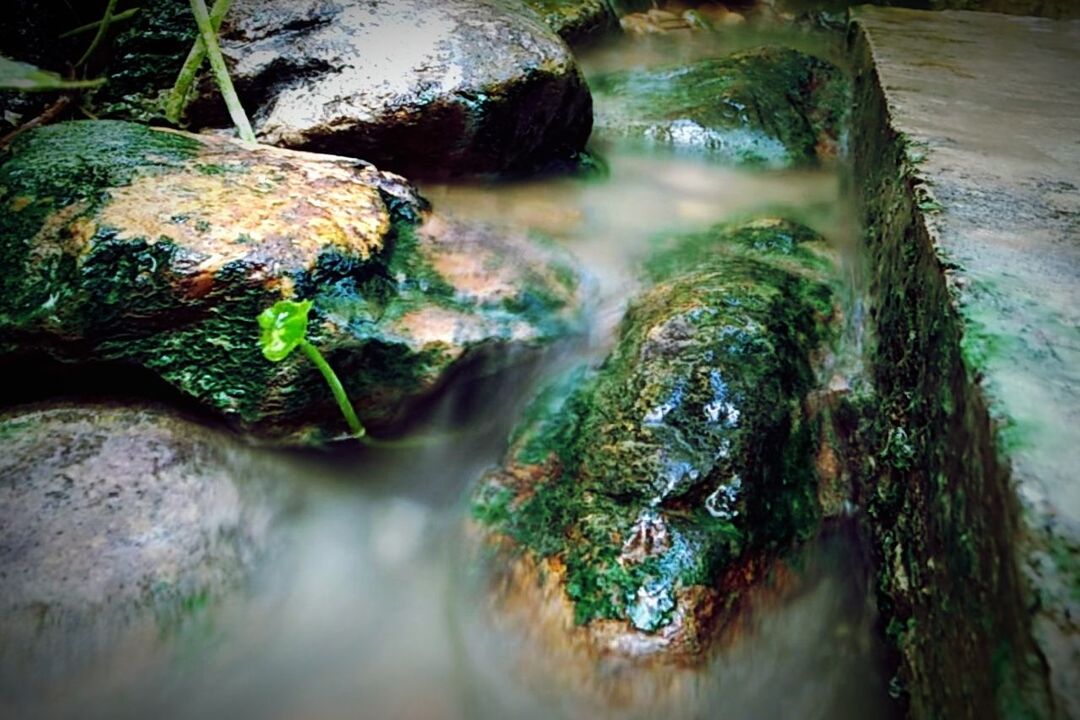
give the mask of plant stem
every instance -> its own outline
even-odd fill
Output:
[[[337,375],[316,347],[305,339],[300,341],[299,346],[320,371],[329,386],[354,437],[362,438],[366,435],[366,431],[356,415],[352,405]]]
[[[206,47],[200,35],[194,42],[188,54],[166,102],[165,115],[170,122],[178,124],[185,108],[195,78],[206,56]],[[232,0],[216,0],[209,12],[211,25],[216,33],[219,29],[224,17],[230,6]]]
[[[215,31],[212,26],[207,8],[204,0],[190,0],[191,5],[214,75],[231,117],[239,133],[240,138],[246,142],[255,143],[256,139],[253,130],[236,93],[219,47]]]
[[[103,20],[98,20],[72,29],[57,36],[59,40],[87,32],[99,28],[102,24]],[[136,7],[113,15],[111,19],[111,24],[115,25],[117,23],[129,19],[139,12],[140,8]]]
[[[81,66],[91,55],[97,48],[107,33],[113,17],[113,12],[118,0],[109,0],[102,18],[99,25],[96,33],[90,45],[79,60],[75,63],[75,67]]]

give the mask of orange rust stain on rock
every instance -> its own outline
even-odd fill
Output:
[[[636,630],[627,621],[603,620],[581,625],[575,623],[573,604],[565,592],[567,569],[561,557],[538,559],[505,536],[487,534],[483,528],[473,523],[467,532],[472,542],[480,544],[497,569],[492,575],[489,599],[493,611],[488,615],[500,632],[520,635],[525,644],[517,674],[526,682],[538,676],[555,683],[568,694],[609,709],[660,709],[692,700],[708,668],[708,659],[754,634],[754,615],[790,596],[798,584],[793,574],[781,563],[751,563],[729,572],[715,587],[693,586],[676,590],[676,612],[671,623],[654,635]]]
[[[268,149],[238,153],[234,147],[207,140],[207,149],[183,168],[143,172],[128,185],[109,190],[109,200],[98,213],[98,224],[117,229],[117,239],[143,239],[152,243],[165,236],[198,259],[198,270],[213,272],[233,261],[247,259],[273,270],[311,268],[322,251],[331,247],[366,259],[382,249],[391,219],[378,191],[365,173],[335,160],[321,161],[307,156]]]
[[[28,206],[33,203],[33,198],[28,196],[21,195],[13,198],[10,200],[8,207],[11,212],[19,212]]]
[[[180,285],[181,291],[185,299],[194,300],[204,297],[212,290],[214,283],[214,273],[206,271],[202,271],[184,278]]]

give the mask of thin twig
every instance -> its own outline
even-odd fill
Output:
[[[73,100],[74,95],[66,94],[61,96],[46,108],[42,113],[11,131],[0,139],[0,149],[6,148],[21,134],[32,129],[55,121]]]
[[[102,19],[72,29],[57,36],[59,39],[63,39],[87,32],[100,27],[102,23]],[[139,12],[140,8],[136,7],[116,14],[111,19],[111,24],[115,24],[131,18]]]
[[[75,67],[79,67],[89,58],[106,36],[113,17],[113,12],[118,0],[109,0],[105,13],[101,20],[94,38],[90,45],[79,60],[75,63]]]
[[[249,121],[234,88],[218,44],[216,34],[212,26],[204,0],[189,0],[203,40],[212,70],[231,117],[241,139],[246,142],[255,143],[256,139]]]
[[[175,124],[179,124],[196,76],[206,56],[206,47],[200,35],[194,42],[188,54],[166,102],[165,111],[166,119]],[[215,33],[219,30],[224,17],[228,10],[232,0],[216,0],[210,10],[210,20]]]

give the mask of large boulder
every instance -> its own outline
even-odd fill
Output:
[[[236,0],[222,29],[222,50],[229,62],[234,82],[261,141],[280,146],[359,157],[410,177],[427,178],[461,174],[528,170],[550,162],[570,159],[583,149],[591,128],[591,100],[587,86],[566,44],[533,12],[514,0],[449,0],[435,4],[421,0],[303,0],[286,4],[276,0]],[[190,110],[195,124],[227,124],[223,104],[210,82],[205,83],[206,98]]]
[[[510,593],[557,595],[572,604],[580,644],[599,654],[643,655],[682,662],[701,658],[747,588],[761,582],[787,550],[816,531],[821,514],[815,456],[819,433],[806,401],[815,382],[814,357],[832,335],[833,295],[822,275],[828,263],[813,232],[786,222],[766,221],[681,238],[654,258],[648,273],[654,285],[629,306],[614,350],[599,369],[574,371],[540,395],[512,439],[505,465],[483,478],[473,501],[473,515],[483,535],[514,564]]]
[[[275,528],[288,498],[264,479],[265,469],[241,452],[225,437],[158,409],[100,406],[23,408],[0,415],[4,451],[0,457],[0,604],[0,669],[7,698],[13,677],[28,677],[27,667],[41,667],[56,675],[104,650],[119,636],[147,623],[152,627],[166,626],[194,607],[240,591],[263,557],[275,547]],[[31,673],[35,683],[44,676]]]
[[[784,167],[811,163],[820,158],[835,155],[842,133],[842,123],[848,97],[847,84],[838,68],[825,61],[792,49],[777,47],[763,47],[719,58],[705,59],[674,67],[622,70],[589,78],[595,99],[595,137],[606,141],[622,139],[700,153],[729,164],[769,167]]]
[[[259,351],[257,315],[278,299],[313,299],[309,337],[339,374],[362,419],[377,425],[398,421],[415,402],[440,387],[450,370],[482,358],[489,369],[497,367],[507,349],[545,343],[572,330],[577,320],[577,273],[553,247],[432,216],[406,182],[362,162],[264,147],[246,148],[234,142],[112,121],[64,123],[20,136],[0,164],[0,260],[7,271],[0,279],[0,357],[43,355],[72,362],[107,361],[142,366],[211,410],[264,438],[290,441],[313,440],[342,434],[345,428],[320,374],[299,352],[278,365],[268,362]]]

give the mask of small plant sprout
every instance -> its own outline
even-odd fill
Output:
[[[257,316],[261,331],[260,342],[263,355],[272,362],[281,362],[299,347],[320,371],[329,386],[354,437],[359,439],[366,435],[366,430],[360,422],[339,378],[318,349],[306,339],[308,319],[313,303],[309,300],[302,301],[280,300]]]

